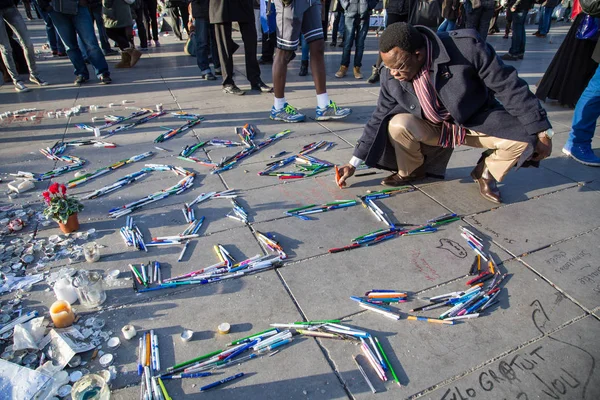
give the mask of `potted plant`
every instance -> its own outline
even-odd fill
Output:
[[[80,201],[74,197],[70,197],[66,195],[67,189],[64,184],[59,185],[59,184],[55,182],[47,190],[42,193],[47,206],[43,212],[46,218],[51,218],[57,222],[63,233],[70,233],[78,230],[79,226],[78,217],[77,218],[78,212],[82,211],[84,207]]]

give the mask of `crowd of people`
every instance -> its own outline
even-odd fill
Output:
[[[564,153],[587,165],[600,166],[600,160],[592,150],[591,143],[600,106],[597,35],[581,38],[581,24],[591,18],[582,9],[579,0],[564,0],[562,18],[574,18],[572,26],[534,95],[509,63],[524,59],[526,40],[525,25],[535,0],[432,0],[427,8],[418,6],[418,0],[383,0],[382,13],[384,20],[377,60],[367,80],[370,85],[382,81],[380,100],[349,165],[342,167],[341,186],[361,163],[395,171],[381,183],[395,186],[428,176],[442,176],[453,147],[465,145],[487,149],[471,175],[479,184],[482,196],[491,201],[502,201],[496,184],[515,166],[536,165],[551,153],[553,132],[539,100],[552,99],[576,108],[571,137],[563,149]],[[116,68],[132,68],[151,44],[159,47],[157,9],[163,7],[177,39],[193,36],[195,56],[202,80],[215,80],[221,75],[223,93],[237,95],[245,94],[234,82],[233,57],[239,46],[233,38],[233,22],[237,25],[244,45],[245,75],[254,91],[273,94],[274,99],[270,114],[272,120],[294,123],[304,121],[306,116],[286,101],[285,92],[289,64],[301,48],[300,76],[308,75],[310,69],[316,93],[315,120],[343,119],[352,113],[349,108],[339,106],[328,97],[324,56],[330,22],[332,26],[330,46],[343,47],[337,78],[344,78],[348,73],[354,47],[352,75],[363,80],[362,59],[373,10],[381,3],[377,0],[190,0],[168,0],[164,3],[156,0],[33,0],[33,5],[46,24],[49,44],[55,56],[68,56],[74,68],[76,86],[85,83],[90,77],[86,63],[91,64],[100,83],[111,83],[111,76],[105,56],[111,53],[110,40],[121,52]],[[18,92],[29,90],[20,79],[10,50],[12,33],[16,34],[27,61],[30,82],[43,86],[48,84],[38,74],[32,43],[25,23],[13,0],[0,0],[0,47],[6,69]],[[532,35],[541,39],[548,35],[559,0],[546,0],[540,3],[538,30]],[[487,36],[499,33],[498,18],[504,11],[506,16],[505,39],[512,30],[512,42],[508,52],[499,56],[487,42]],[[273,88],[262,82],[260,65],[272,65]],[[134,24],[138,27],[139,48],[134,45],[132,33]],[[588,8],[600,0],[581,0]],[[262,42],[262,56],[257,55],[259,38]],[[414,92],[419,103],[405,97]],[[437,17],[433,5],[440,4]]]

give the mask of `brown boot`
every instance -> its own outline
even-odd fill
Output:
[[[403,177],[395,173],[383,179],[381,182],[382,185],[387,186],[396,187],[406,185],[412,182],[425,178],[425,174],[420,168],[408,176],[407,177]]]
[[[348,68],[349,67],[341,65],[339,70],[335,73],[335,76],[338,78],[342,78],[346,76],[348,69]]]
[[[356,67],[353,68],[353,72],[355,79],[362,79],[363,77],[363,76],[361,72],[361,67],[354,66]]]
[[[115,68],[130,68],[131,57],[130,54],[124,51],[122,52],[121,53],[121,60],[116,64]]]
[[[485,164],[485,158],[478,163],[478,164],[471,173],[471,177],[479,184],[480,194],[486,199],[495,203],[501,203],[501,195],[499,190],[497,187],[497,182],[489,172]],[[489,176],[486,178],[482,177],[485,175]]]
[[[131,48],[126,50],[126,51],[130,56],[131,58],[130,63],[130,67],[134,67],[135,66],[142,55],[142,52],[134,48]]]

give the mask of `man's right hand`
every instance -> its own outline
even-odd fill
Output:
[[[337,183],[340,187],[344,187],[347,185],[346,182],[347,179],[354,175],[356,168],[350,164],[347,164],[339,168],[339,172],[340,178],[338,182]]]

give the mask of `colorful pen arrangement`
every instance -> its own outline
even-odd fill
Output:
[[[137,173],[129,175],[123,178],[112,185],[100,189],[83,198],[94,198],[118,189],[138,179],[142,176],[149,172],[156,171],[173,171],[176,175],[185,176],[178,183],[170,187],[149,195],[143,198],[116,208],[109,210],[109,215],[115,219],[128,214],[148,204],[161,200],[174,194],[177,195],[190,188],[193,184],[195,173],[186,170],[180,167],[169,165],[147,164],[145,168]]]
[[[161,290],[186,285],[200,284],[201,285],[212,283],[265,271],[273,268],[280,267],[285,256],[282,248],[277,242],[263,235],[266,243],[269,243],[269,249],[273,252],[278,252],[277,257],[271,254],[262,256],[258,255],[239,262],[221,245],[214,246],[219,262],[213,265],[181,275],[162,280],[158,285],[141,289],[136,291],[143,292]]]
[[[162,111],[152,112],[152,110],[145,110],[151,113],[151,114],[143,117],[135,121],[115,128],[108,131],[103,137],[108,137],[113,135],[113,134],[127,130],[148,122],[161,116],[166,113]],[[119,123],[121,124],[126,121],[122,120]]]
[[[204,117],[197,115],[178,112],[170,113],[179,118],[187,119],[188,121],[179,127],[171,129],[166,132],[159,135],[154,141],[154,143],[160,143],[165,141],[175,136],[176,135],[184,132],[201,123],[204,119]]]
[[[337,200],[332,202],[321,205],[317,205],[313,204],[292,209],[285,212],[284,214],[290,216],[294,216],[304,220],[310,220],[306,215],[307,215],[325,212],[342,208],[350,207],[359,203],[355,200]]]
[[[170,399],[170,398],[160,378],[154,375],[160,371],[160,355],[157,335],[152,330],[140,336],[138,348],[138,374],[141,378],[140,387],[141,389],[140,398],[144,400]]]
[[[468,245],[473,251],[487,262],[491,260],[491,257],[485,253],[482,239],[480,238],[467,228],[461,225],[461,236],[466,240]]]
[[[108,166],[100,168],[93,172],[85,174],[79,177],[73,179],[68,182],[67,187],[72,188],[81,185],[94,179],[109,172],[117,169],[125,165],[140,161],[153,155],[153,152],[149,151],[120,161]]]
[[[134,223],[132,216],[127,216],[126,225],[120,229],[120,233],[125,242],[128,247],[134,247],[139,250],[147,252],[147,248],[142,235],[138,227]]]
[[[130,115],[126,117],[110,115],[105,115],[104,117],[105,121],[104,125],[97,127],[91,126],[87,124],[76,124],[75,126],[80,129],[91,131],[93,132],[95,128],[96,129],[103,130],[108,128],[122,123],[144,115],[153,112],[149,109],[141,109],[131,113]]]
[[[211,174],[222,172],[233,168],[236,164],[254,153],[291,133],[289,129],[273,135],[261,142],[255,142],[254,138],[258,130],[254,125],[247,124],[242,127],[235,128],[236,133],[242,141],[241,143],[228,140],[214,139],[208,141],[204,141],[192,146],[186,146],[180,153],[178,158],[184,160],[197,163],[212,168]],[[210,145],[222,147],[227,147],[244,146],[244,149],[230,156],[224,157],[218,162],[215,162],[208,159],[201,159],[194,156],[194,153],[206,145]]]
[[[157,261],[148,261],[146,265],[143,263],[136,267],[135,265],[129,263],[129,267],[132,275],[133,284],[133,288],[136,293],[139,291],[137,284],[144,286],[146,288],[153,284],[162,284],[163,280],[162,281],[161,264]]]
[[[236,220],[245,224],[248,224],[248,214],[246,210],[233,198],[230,200],[233,208],[232,207],[232,212],[231,212],[226,215],[228,218]]]
[[[282,246],[268,234],[264,234],[258,231],[255,231],[258,241],[268,250],[272,252],[277,252],[281,260],[286,259],[288,255],[284,251]]]
[[[40,150],[41,153],[50,160],[66,162],[65,166],[56,168],[52,170],[37,176],[33,173],[20,171],[16,174],[10,174],[13,176],[41,181],[53,178],[75,170],[81,169],[85,163],[85,160],[75,156],[68,156],[63,154],[68,146],[77,147],[86,145],[90,145],[95,147],[112,148],[117,146],[113,143],[105,142],[97,140],[75,140],[77,141],[65,142],[56,142],[52,147],[48,147]]]
[[[266,164],[266,169],[257,174],[261,176],[276,176],[280,179],[298,179],[312,176],[325,171],[333,167],[332,163],[308,155],[319,149],[323,148],[327,151],[336,144],[334,142],[320,141],[311,143],[303,147],[301,151],[297,155],[293,155],[280,160],[277,160]],[[281,168],[295,162],[299,171],[291,172],[275,171]]]

